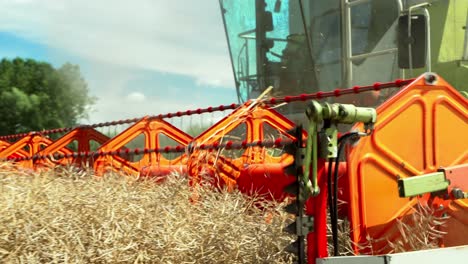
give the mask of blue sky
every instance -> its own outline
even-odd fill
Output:
[[[133,1],[91,0],[0,0],[0,57],[27,57],[49,62],[58,67],[67,61],[79,65],[88,83],[91,95],[96,96],[98,100],[85,123],[92,123],[112,120],[222,104],[237,102],[227,46],[217,0],[186,1],[182,0],[137,0]]]

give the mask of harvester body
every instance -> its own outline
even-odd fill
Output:
[[[296,215],[296,220],[287,229],[297,237],[290,249],[297,254],[299,263],[385,263],[390,259],[405,259],[386,255],[395,251],[414,250],[412,243],[428,240],[437,247],[468,246],[468,101],[466,96],[468,77],[468,69],[464,62],[468,59],[468,0],[411,1],[387,0],[220,0],[239,103],[76,127],[0,136],[0,158],[30,169],[46,169],[60,165],[91,166],[99,176],[111,170],[138,176],[164,177],[175,171],[189,175],[191,185],[208,178],[217,186],[238,189],[246,194],[264,195],[277,200],[287,199],[295,201],[285,209]],[[211,114],[216,111],[232,111],[200,134],[190,135],[165,119],[206,114]],[[346,262],[326,257],[340,254],[337,236],[337,220],[349,222],[349,237],[356,255],[383,255],[378,258],[355,258]],[[410,238],[407,228],[421,223],[422,212],[430,219],[427,236]],[[129,125],[111,138],[96,129],[120,125]],[[48,138],[54,133],[65,133],[60,137]],[[328,244],[333,244],[333,252],[328,251]],[[331,233],[326,227],[331,222]]]
[[[297,194],[300,209],[306,193],[308,198],[304,211],[298,214],[295,231],[299,238],[291,249],[298,254],[300,263],[307,258],[301,251],[306,247],[309,264],[327,255],[327,213],[350,221],[351,236],[356,254],[384,254],[394,251],[397,244],[402,249],[411,250],[402,240],[401,224],[415,225],[413,217],[421,205],[434,209],[432,216],[449,219],[439,232],[447,234],[438,239],[438,246],[451,246],[468,245],[468,155],[468,112],[467,91],[468,71],[465,62],[468,57],[468,1],[452,0],[429,1],[337,0],[326,1],[278,0],[219,0],[229,47],[239,102],[244,102],[257,97],[268,87],[273,87],[273,96],[296,95],[334,91],[338,87],[357,87],[363,84],[376,83],[375,90],[370,92],[342,95],[338,92],[327,103],[350,103],[360,107],[376,107],[378,117],[371,135],[360,139],[347,147],[346,158],[321,154],[318,150],[336,147],[337,133],[330,133],[330,119],[316,127],[318,119],[310,119],[310,111],[321,105],[315,101],[308,107],[303,103],[289,103],[278,111],[308,128],[308,139],[318,146],[301,151],[301,146],[296,146],[303,155],[296,155],[295,165],[299,190]],[[378,84],[401,78],[417,78],[402,90],[380,90]],[[342,135],[355,131],[363,131],[362,125],[350,126],[336,122],[335,126]],[[333,159],[339,163],[340,175],[334,180],[330,179]],[[337,208],[329,205],[338,199],[344,204]],[[307,235],[307,246],[301,240]],[[339,192],[329,186],[339,186]]]

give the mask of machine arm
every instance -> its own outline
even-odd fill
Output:
[[[373,129],[373,125],[376,121],[376,112],[374,108],[359,107],[349,104],[338,104],[320,103],[316,101],[312,101],[306,112],[309,122],[308,134],[304,164],[305,169],[301,182],[305,189],[303,193],[305,197],[300,197],[304,200],[311,196],[317,196],[320,192],[317,181],[317,158],[337,158],[337,124],[351,124],[361,122],[365,124],[365,131],[358,134],[361,135],[369,135]],[[318,135],[320,126],[323,122],[323,136],[319,139]],[[319,145],[322,151],[318,151]]]
[[[288,252],[294,252],[298,254],[298,263],[305,263],[304,244],[304,238],[307,237],[309,232],[313,230],[315,225],[320,226],[322,221],[315,221],[322,218],[316,214],[307,215],[305,209],[306,201],[311,197],[318,202],[320,199],[320,190],[318,180],[318,158],[337,158],[339,154],[338,147],[338,124],[351,124],[359,122],[364,122],[364,132],[352,132],[357,136],[365,136],[370,134],[373,129],[373,125],[376,121],[376,111],[372,108],[365,108],[347,104],[334,104],[322,103],[312,100],[306,111],[309,123],[308,128],[308,135],[305,150],[302,147],[302,141],[298,144],[296,149],[291,152],[296,153],[295,163],[291,166],[296,173],[297,181],[286,187],[285,192],[297,195],[295,202],[286,208],[287,212],[296,214],[296,218],[295,222],[286,227],[287,231],[298,236],[297,240],[286,249]],[[296,137],[302,140],[302,132],[296,132]],[[349,136],[344,136],[341,138],[349,138]],[[321,196],[326,195],[324,191]]]

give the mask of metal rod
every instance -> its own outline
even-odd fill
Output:
[[[399,13],[403,12],[403,4],[401,0],[396,0],[398,6],[399,12]]]
[[[424,8],[424,12],[427,19],[426,26],[427,35],[426,38],[427,49],[426,60],[426,64],[427,72],[431,72],[432,67],[431,54],[431,33],[430,18],[430,14],[427,8]]]
[[[350,1],[352,2],[346,1],[346,4],[350,7],[356,6],[362,4],[370,2],[370,0],[357,0],[353,1]]]
[[[396,48],[392,48],[390,49],[389,49],[378,51],[373,52],[369,53],[361,54],[353,56],[352,55],[350,59],[353,60],[351,61],[355,60],[372,57],[388,54],[395,53],[399,50]]]
[[[464,50],[462,59],[464,60],[468,60],[468,15],[467,15],[465,27],[465,31],[464,46]]]
[[[403,5],[401,1],[402,0],[397,0],[397,1],[399,8],[399,12],[398,16],[400,17],[402,15],[403,11]],[[399,76],[400,78],[404,78],[405,74],[405,70],[402,68],[400,68],[399,71]]]
[[[299,2],[300,13],[301,15],[304,32],[304,34],[306,38],[308,51],[310,59],[310,61],[314,70],[313,77],[313,81],[314,83],[318,83],[318,80],[316,70],[315,60],[313,54],[312,42],[310,37],[309,30],[306,23],[306,18],[305,14],[302,0],[297,1]]]
[[[351,57],[352,55],[352,47],[351,16],[351,10],[349,0],[345,0],[344,3],[343,10],[344,8],[344,23],[341,25],[344,26],[344,51],[345,55],[344,72],[346,76],[345,86],[352,86],[352,79],[353,73]]]
[[[410,76],[413,76],[413,68],[412,53],[412,49],[411,36],[412,38],[411,29],[411,13],[412,11],[410,7],[408,17],[408,52],[409,66]]]
[[[341,2],[340,0],[340,23],[341,45],[341,55],[340,59],[341,63],[340,62],[341,68],[341,76],[340,85],[345,87],[348,86],[347,83],[344,83],[347,78],[347,66],[345,62],[346,62],[347,54],[346,31],[345,12],[346,8],[346,0],[342,0]]]
[[[256,30],[254,29],[250,30],[248,30],[240,33],[239,32],[238,37],[242,38],[248,36],[248,34],[255,33]]]
[[[266,40],[270,40],[282,42],[288,42],[288,40],[287,39],[277,38],[265,38]],[[243,35],[238,37],[241,37],[239,38],[248,39],[256,39],[256,37],[252,35]]]

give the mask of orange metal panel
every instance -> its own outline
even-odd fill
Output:
[[[50,145],[53,141],[48,138],[41,135],[37,133],[30,133],[30,134],[11,144],[7,146],[0,153],[0,159],[4,159],[18,155],[21,157],[25,157],[32,156],[36,154],[44,147]],[[20,162],[21,165],[28,168],[33,168],[33,160],[25,160]]]
[[[291,181],[278,166],[279,163],[283,167],[292,162],[293,157],[288,154],[271,155],[265,148],[257,147],[251,147],[244,150],[239,157],[230,158],[223,156],[217,151],[201,151],[197,150],[191,154],[189,158],[188,171],[190,175],[195,182],[204,174],[213,176],[215,175],[220,178],[219,184],[225,185],[230,189],[238,186],[240,190],[250,193],[269,194],[276,198],[283,197],[282,187]],[[238,108],[229,115],[208,129],[193,140],[195,146],[203,144],[213,144],[223,142],[231,139],[224,139],[230,132],[244,124],[246,129],[244,138],[235,140],[244,140],[247,142],[251,142],[259,140],[266,140],[269,135],[264,131],[265,126],[270,126],[279,136],[293,139],[287,132],[295,127],[294,123],[276,111],[261,105],[252,107],[252,102],[248,102]]]
[[[440,77],[434,85],[428,84],[423,76],[406,87],[377,109],[378,117],[374,132],[371,137],[362,138],[358,144],[351,148],[348,157],[348,173],[350,216],[354,242],[367,244],[369,238],[380,238],[379,242],[371,242],[373,253],[383,253],[389,250],[387,241],[393,241],[400,236],[395,224],[395,219],[402,218],[414,212],[414,207],[418,202],[427,203],[428,196],[411,199],[398,197],[397,179],[434,172],[440,167],[451,166],[468,162],[468,101]],[[468,200],[448,201],[435,201],[429,201],[432,206],[443,208],[452,219],[448,224],[451,232],[440,242],[447,245],[468,244],[468,235],[458,236],[456,231],[468,233]]]
[[[7,153],[5,153],[2,155],[1,153],[10,146],[12,144],[6,141],[0,141],[0,155],[1,158],[5,158],[5,156],[7,156],[6,158],[23,158],[29,156],[29,153],[24,150],[25,149],[20,149],[20,150],[10,155],[5,155]],[[9,152],[12,150],[6,150]]]
[[[7,147],[11,145],[11,144],[5,141],[1,140],[0,141],[0,152]]]
[[[52,155],[56,153],[65,154],[70,154],[74,152],[70,149],[66,147],[66,146],[76,140],[78,144],[77,152],[90,152],[90,141],[93,140],[101,144],[103,144],[109,140],[109,137],[92,128],[88,128],[76,128],[55,141],[37,154],[44,155]],[[71,164],[79,165],[83,164],[88,163],[88,158],[81,158],[64,158],[59,160],[55,162],[48,160],[39,160],[36,162],[36,166],[45,166],[54,164],[56,165],[60,164],[64,165]]]
[[[125,149],[125,145],[130,142],[138,136],[144,133],[145,137],[144,148],[149,149],[156,149],[161,148],[158,135],[163,134],[181,145],[186,146],[193,139],[187,134],[165,121],[160,119],[150,118],[146,117],[139,121],[101,146],[98,151],[116,151],[120,149]],[[142,159],[135,163],[117,155],[100,157],[94,162],[94,169],[99,174],[109,170],[115,170],[124,172],[133,175],[140,175],[140,170],[144,167],[150,167],[146,170],[151,171],[151,167],[166,166],[172,166],[176,169],[184,164],[185,155],[181,155],[174,159],[168,160],[160,153],[149,153],[143,155]]]

